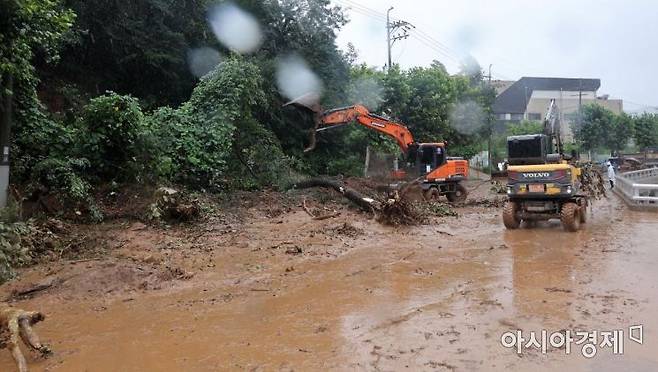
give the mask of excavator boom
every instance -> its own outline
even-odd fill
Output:
[[[406,154],[410,145],[415,142],[413,136],[407,127],[399,123],[397,123],[383,117],[370,113],[367,108],[361,105],[355,105],[326,111],[316,117],[316,126],[314,132],[325,129],[354,122],[362,125],[391,137],[395,140],[404,153]],[[304,151],[307,152],[313,149],[315,144],[314,133],[312,133],[312,138],[311,145]]]
[[[413,136],[407,127],[378,115],[371,114],[365,106],[359,105],[350,106],[326,111],[320,116],[319,129],[345,124],[355,121],[362,125],[391,137],[396,141],[405,154],[414,140]]]

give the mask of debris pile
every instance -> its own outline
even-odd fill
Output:
[[[452,209],[451,205],[447,203],[437,202],[426,202],[417,204],[417,208],[422,210],[423,214],[427,216],[440,217],[458,217],[458,213]]]
[[[607,197],[605,186],[605,182],[600,172],[595,169],[593,163],[585,163],[581,168],[581,176],[582,190],[589,196],[595,199],[599,199],[602,197]]]
[[[417,207],[406,198],[402,192],[392,191],[381,205],[377,218],[378,222],[388,225],[414,225],[420,223],[423,219]]]
[[[405,187],[399,191],[392,191],[387,194],[383,201],[379,201],[374,198],[368,197],[338,181],[321,178],[312,178],[293,185],[295,189],[304,189],[317,187],[333,189],[355,204],[364,211],[374,213],[377,220],[381,223],[389,225],[413,225],[422,222],[422,218],[414,204],[404,197],[409,187]],[[315,217],[315,214],[306,212]]]
[[[353,238],[363,234],[364,232],[362,229],[355,227],[347,222],[344,222],[344,223],[330,230],[332,231],[332,232],[349,237]]]
[[[158,219],[175,220],[180,222],[191,221],[200,217],[201,213],[201,208],[198,199],[194,199],[189,196],[174,189],[165,187],[160,187],[155,193],[155,200],[148,208],[147,216],[149,220],[160,220]]]

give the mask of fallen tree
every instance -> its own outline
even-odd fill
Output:
[[[43,356],[48,356],[51,352],[50,347],[41,344],[39,338],[31,327],[46,318],[41,312],[26,311],[4,305],[0,305],[0,349],[8,348],[12,355],[20,372],[28,372],[27,362],[20,348],[19,340],[22,340],[25,345],[38,352]]]
[[[395,190],[388,193],[382,202],[373,198],[368,197],[338,181],[324,178],[312,178],[297,183],[292,187],[296,189],[321,188],[333,189],[352,202],[364,211],[375,214],[377,220],[383,224],[394,225],[411,225],[419,223],[422,219],[413,204],[404,197],[413,184],[414,185],[416,181],[407,184],[401,188],[399,192]]]
[[[342,182],[321,178],[312,178],[297,183],[292,187],[296,189],[301,189],[316,188],[316,187],[333,189],[355,204],[363,210],[367,212],[374,212],[380,209],[380,207],[374,199],[367,197],[355,190],[346,186]]]

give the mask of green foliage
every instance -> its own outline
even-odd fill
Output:
[[[383,106],[391,110],[392,116],[398,118],[409,127],[418,142],[449,141],[449,153],[453,156],[462,156],[469,158],[478,152],[478,143],[489,131],[493,122],[491,107],[495,98],[495,92],[482,84],[481,73],[477,72],[472,75],[464,75],[450,76],[442,64],[436,61],[428,68],[417,67],[403,72],[396,65],[384,79],[385,102]]]
[[[94,94],[108,90],[139,97],[148,109],[162,104],[177,105],[187,100],[197,80],[190,71],[186,57],[193,48],[204,47],[216,49],[225,56],[231,52],[216,41],[207,21],[208,9],[220,2],[207,0],[195,1],[163,0],[108,1],[100,0],[67,0],[67,4],[77,13],[79,19],[74,28],[75,36],[69,38],[62,53],[62,63],[57,66],[40,66],[43,74],[59,84],[60,80],[74,82],[86,91]],[[268,85],[274,73],[272,61],[278,56],[297,51],[301,54],[325,82],[328,92],[341,92],[347,79],[347,69],[342,56],[335,44],[336,31],[347,21],[341,11],[327,0],[278,1],[272,0],[233,0],[235,4],[250,13],[259,21],[263,34],[262,47],[254,54],[254,58],[267,77]],[[276,88],[272,86],[265,89],[268,93],[276,94]],[[281,105],[272,105],[279,110]]]
[[[643,113],[633,119],[634,133],[634,138],[637,145],[641,150],[643,150],[648,147],[654,146],[658,146],[658,114]]]
[[[535,134],[539,134],[543,132],[543,124],[538,121],[523,120],[517,124],[509,124],[507,127],[507,135],[510,136],[522,135]]]
[[[32,61],[35,52],[43,53],[50,61],[58,59],[57,50],[64,34],[71,26],[75,16],[73,12],[63,8],[61,0],[0,0],[0,7],[3,11],[0,15],[0,77],[12,75],[17,84],[27,84],[33,87],[36,81]]]
[[[34,101],[29,99],[22,102],[30,107],[23,106],[22,110],[16,112],[14,126],[12,130],[12,161],[11,166],[12,182],[21,184],[29,181],[32,174],[32,169],[40,162],[53,157],[62,158],[67,157],[73,150],[76,140],[77,132],[74,127],[65,124],[46,115],[35,97]]]
[[[422,202],[416,206],[422,210],[423,210],[424,214],[437,217],[459,217],[458,213],[452,209],[452,207],[450,204],[441,202]]]
[[[68,159],[50,158],[40,162],[34,167],[31,178],[34,183],[33,188],[40,187],[45,187],[50,191],[76,202],[86,202],[90,196],[89,192],[91,188],[90,184],[80,176],[90,167],[89,161],[85,159]]]
[[[160,108],[149,119],[149,131],[157,144],[158,158],[156,168],[160,176],[195,187],[216,189],[237,188],[252,188],[277,184],[288,170],[288,159],[284,154],[276,137],[256,119],[254,112],[265,102],[260,72],[257,66],[236,56],[220,64],[215,71],[206,76],[194,91],[190,100],[177,109]]]
[[[12,165],[12,177],[14,181],[23,182],[28,176],[33,166],[54,151],[60,150],[68,144],[69,134],[46,116],[36,94],[36,88],[38,81],[33,63],[35,55],[48,62],[55,62],[58,58],[57,48],[70,27],[75,17],[71,11],[63,8],[61,0],[0,0],[0,75],[0,102],[4,103],[6,99],[10,100],[14,115],[10,119],[14,136],[12,143],[12,153],[15,161]]]
[[[582,124],[575,132],[575,136],[584,150],[590,150],[603,147],[613,151],[618,151],[623,149],[633,135],[633,127],[631,118],[627,114],[616,115],[611,111],[597,104],[591,104],[583,107]]]
[[[125,180],[130,181],[137,180],[142,166],[142,154],[148,153],[150,149],[144,147],[145,142],[143,136],[145,129],[144,116],[137,100],[129,96],[123,96],[110,92],[105,95],[92,99],[84,109],[80,123],[79,153],[86,157],[93,166],[90,171],[101,180]]]
[[[184,101],[195,80],[189,73],[184,54],[193,46],[211,46],[226,56],[213,72],[202,79],[186,101],[177,108],[162,107],[145,116],[137,98],[111,93],[92,99],[76,120],[57,121],[43,115],[37,100],[20,114],[27,118],[18,129],[16,144],[18,157],[15,168],[28,179],[32,176],[79,199],[87,185],[109,181],[167,181],[216,190],[238,188],[249,189],[282,183],[296,172],[360,174],[366,145],[377,151],[398,152],[392,139],[356,126],[350,126],[320,137],[317,150],[310,154],[301,153],[308,140],[307,131],[311,125],[297,111],[282,107],[283,100],[275,84],[276,58],[294,52],[299,54],[324,83],[323,106],[330,107],[364,102],[373,112],[385,114],[408,125],[419,142],[449,141],[451,155],[470,157],[479,150],[478,143],[489,131],[492,122],[491,105],[495,96],[482,82],[482,73],[474,61],[469,62],[461,75],[451,77],[441,63],[435,62],[429,67],[404,71],[395,65],[386,73],[354,63],[356,56],[354,48],[342,54],[335,45],[336,33],[346,22],[344,14],[328,0],[276,1],[235,0],[236,4],[253,15],[260,22],[264,38],[260,49],[248,57],[236,57],[214,41],[206,21],[207,2],[178,2],[170,0],[140,0],[128,3],[68,0],[68,4],[78,13],[78,22],[62,53],[64,62],[57,67],[39,66],[44,76],[57,76],[64,81],[65,92],[94,92],[111,89],[141,97],[149,108],[155,103]],[[83,171],[75,164],[84,157],[90,165]]]
[[[138,97],[148,106],[159,104],[177,104],[185,100],[193,88],[196,80],[189,70],[186,59],[187,52],[192,47],[203,46],[212,43],[213,34],[207,29],[206,16],[207,1],[147,0],[119,1],[89,0],[66,0],[67,5],[77,13],[77,21],[73,29],[73,35],[67,39],[61,54],[62,63],[55,66],[38,66],[52,87],[57,86],[60,81],[77,83],[85,91],[97,94],[109,90]]]
[[[603,145],[603,140],[606,135],[606,133],[612,125],[614,118],[614,113],[599,105],[592,104],[583,106],[582,113],[582,124],[580,128],[577,128],[575,135],[576,139],[582,144],[583,149],[587,150],[591,150]]]
[[[448,134],[455,131],[449,125],[449,114],[453,104],[457,98],[457,88],[455,83],[442,65],[436,62],[430,68],[416,67],[406,72],[406,76],[411,92],[407,102],[401,104],[403,110],[399,115],[402,120],[410,129],[418,142],[432,142],[451,139]]]
[[[0,285],[15,276],[14,268],[23,265],[30,259],[28,247],[23,244],[22,237],[30,234],[32,229],[28,223],[18,222],[10,223],[0,222]]]
[[[615,115],[609,134],[605,137],[605,141],[604,143],[606,147],[612,149],[614,152],[618,152],[624,149],[632,137],[633,137],[634,131],[633,119],[627,114],[622,112],[621,114]]]

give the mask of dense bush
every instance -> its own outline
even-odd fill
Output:
[[[201,81],[189,100],[177,109],[161,108],[148,118],[148,131],[157,148],[157,159],[154,167],[159,175],[174,182],[184,183],[192,187],[216,189],[239,188],[250,188],[273,184],[281,178],[281,172],[287,172],[287,160],[276,137],[257,120],[252,112],[263,103],[264,97],[260,72],[255,65],[235,56],[222,63]]]
[[[103,180],[114,180],[131,181],[138,180],[144,165],[142,158],[152,150],[145,146],[146,142],[144,136],[146,127],[143,114],[136,98],[125,96],[110,92],[108,94],[92,99],[84,109],[80,123],[79,148],[77,152],[87,158],[91,164],[89,172]]]
[[[33,187],[43,187],[48,189],[48,191],[62,195],[70,199],[74,202],[78,202],[87,201],[91,187],[89,183],[81,176],[90,165],[89,161],[85,159],[72,159],[68,158],[64,159],[54,158],[50,158],[39,163],[33,168],[32,177]]]

